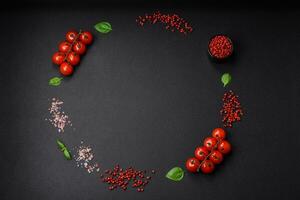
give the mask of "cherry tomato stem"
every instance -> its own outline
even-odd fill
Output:
[[[71,48],[69,50],[65,55],[64,61],[66,61],[69,53],[72,51],[74,45],[77,41],[79,37],[79,36],[82,32],[81,28],[78,34],[77,34],[74,40],[71,44]]]
[[[86,51],[86,45],[91,44],[93,39],[93,37],[91,33],[87,31],[83,31],[80,29],[78,33],[74,30],[70,30],[66,33],[65,37],[65,41],[61,42],[59,45],[59,52],[56,52],[52,57],[52,62],[55,64],[59,65],[61,73],[66,76],[71,75],[73,72],[73,66],[75,66],[79,64],[80,60],[80,55],[84,54]]]
[[[212,147],[210,153],[206,156],[204,160],[202,160],[199,166],[198,171],[200,169],[203,164],[204,164],[206,160],[208,160],[210,156],[211,156],[215,149],[217,149],[219,144],[221,143],[221,140],[218,140],[216,144]]]

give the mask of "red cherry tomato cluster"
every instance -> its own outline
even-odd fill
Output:
[[[60,66],[60,73],[65,76],[70,76],[73,72],[73,67],[79,64],[81,55],[85,54],[86,50],[86,45],[90,45],[93,41],[93,37],[91,33],[87,31],[81,31],[80,29],[79,33],[73,30],[66,33],[66,41],[61,42],[58,47],[59,51],[55,53],[52,57],[52,62]]]
[[[220,164],[223,160],[223,155],[227,154],[231,151],[231,147],[230,143],[226,140],[225,141],[226,135],[226,133],[224,129],[220,128],[217,128],[212,131],[212,137],[208,137],[204,139],[203,146],[196,147],[194,154],[195,157],[189,158],[186,162],[186,166],[187,170],[193,173],[197,173],[200,169],[205,174],[211,173],[215,170],[215,165]]]

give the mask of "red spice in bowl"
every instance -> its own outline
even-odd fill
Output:
[[[211,57],[220,60],[225,59],[232,55],[233,51],[233,44],[230,38],[224,35],[216,35],[210,39],[208,47],[208,51]]]

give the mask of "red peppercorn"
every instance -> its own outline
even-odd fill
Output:
[[[241,120],[241,116],[243,116],[243,111],[237,95],[236,95],[231,91],[224,93],[222,100],[223,102],[223,106],[221,110],[220,111],[221,117],[222,115],[222,120],[224,127],[232,127],[232,124],[237,121],[239,121]]]
[[[138,16],[138,19],[137,17],[136,21],[139,25],[143,26],[146,21],[150,23],[150,24],[154,24],[158,22],[165,25],[165,29],[170,29],[173,33],[176,29],[179,32],[184,34],[185,35],[188,33],[192,32],[193,29],[192,28],[184,19],[175,14],[161,14],[160,11],[157,11],[150,15],[146,14],[143,16]],[[175,28],[171,28],[171,30],[170,27],[174,27]]]
[[[136,170],[131,167],[124,169],[120,168],[118,164],[111,170],[105,170],[106,176],[105,178],[103,174],[101,179],[102,181],[107,183],[111,185],[107,189],[112,190],[119,188],[118,187],[124,191],[128,190],[127,189],[127,185],[132,181],[131,187],[133,188],[137,188],[138,193],[139,192],[143,192],[144,191],[144,187],[148,184],[151,177],[150,176],[146,176],[146,170]]]
[[[218,36],[214,36],[209,42],[208,51],[210,55],[214,58],[219,59],[224,59],[229,57],[233,52],[233,45],[231,40],[229,37],[222,35],[216,35]]]

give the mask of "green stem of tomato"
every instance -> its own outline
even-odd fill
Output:
[[[214,150],[215,150],[221,141],[222,140],[218,140],[216,144],[212,149],[210,152],[200,164],[198,168],[197,167],[197,171],[198,173],[201,167],[204,162],[205,161],[209,158],[213,151]]]
[[[78,38],[82,32],[81,28],[78,34],[75,38],[73,42],[71,43],[71,47],[68,51],[65,56],[64,61],[64,63],[67,59],[68,54],[72,51],[73,46],[75,43],[76,41],[77,43]],[[68,60],[67,62],[69,63]]]

